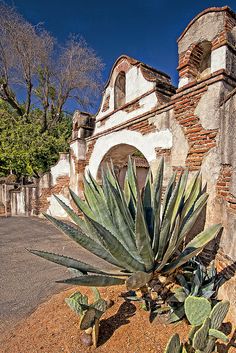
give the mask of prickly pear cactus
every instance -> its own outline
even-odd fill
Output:
[[[228,312],[230,304],[229,301],[223,301],[218,303],[213,307],[213,308],[210,314],[211,324],[211,329],[219,329],[223,322]]]
[[[227,313],[229,309],[229,302],[227,301],[220,302],[214,306],[211,311],[211,306],[207,299],[189,296],[185,302],[185,307],[186,315],[189,321],[193,326],[189,334],[189,341],[184,343],[184,345],[180,343],[179,335],[177,334],[173,335],[169,341],[164,353],[213,353],[216,346],[216,342],[218,339],[225,342],[228,342],[228,338],[225,334],[218,330],[223,322]]]
[[[178,334],[174,334],[170,339],[164,352],[165,353],[181,353],[182,351],[182,346],[180,342],[180,339]]]
[[[209,328],[210,328],[210,323],[211,323],[209,318],[206,318],[204,322],[200,328],[196,331],[193,337],[193,348],[197,350],[203,350],[207,344]]]
[[[189,296],[185,301],[184,305],[185,311],[187,318],[191,325],[196,326],[198,326],[202,324],[207,317],[209,317],[211,310],[211,305],[209,301],[206,298],[200,297]]]

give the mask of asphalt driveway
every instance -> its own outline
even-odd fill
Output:
[[[95,265],[101,261],[90,256],[89,253],[81,248],[74,242],[62,234],[53,226],[45,220],[37,218],[15,217],[4,218],[0,216],[0,339],[3,332],[13,327],[20,320],[24,318],[34,311],[38,305],[54,294],[66,288],[66,285],[55,283],[55,280],[71,277],[66,268],[49,262],[29,253],[25,248],[46,250],[77,257],[85,261],[89,261]]]

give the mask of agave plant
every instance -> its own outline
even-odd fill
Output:
[[[74,284],[84,286],[106,286],[126,284],[128,290],[141,288],[161,274],[167,276],[177,271],[181,266],[199,253],[207,243],[213,239],[221,229],[221,224],[214,225],[200,233],[189,242],[183,246],[188,235],[206,204],[208,196],[202,189],[201,174],[197,173],[187,186],[188,176],[187,169],[177,180],[176,173],[173,174],[168,184],[163,197],[163,177],[164,163],[162,158],[154,179],[149,171],[144,188],[141,192],[138,186],[135,166],[129,158],[124,188],[121,187],[112,165],[102,172],[102,186],[88,173],[84,180],[84,200],[77,196],[74,192],[70,190],[71,197],[83,217],[79,215],[56,196],[57,200],[73,221],[75,225],[70,225],[49,215],[45,214],[46,218],[62,231],[85,249],[114,266],[110,270],[96,267],[73,258],[37,250],[30,250],[31,252],[48,260],[76,270],[78,276],[57,282]]]

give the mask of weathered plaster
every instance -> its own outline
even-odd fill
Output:
[[[213,13],[208,13],[202,16],[194,22],[192,26],[188,30],[183,37],[179,42],[178,48],[179,54],[187,50],[191,43],[198,43],[204,41],[212,41],[215,36],[222,31],[222,28],[224,28],[224,21],[225,13],[221,12],[211,12]]]
[[[109,128],[111,128],[119,124],[121,124],[137,116],[149,111],[157,105],[158,101],[155,93],[153,93],[149,95],[145,97],[144,97],[139,101],[140,107],[128,113],[123,110],[120,110],[111,115],[105,122],[106,123],[102,124],[98,122],[96,125],[95,130],[95,134],[105,130]]]
[[[194,114],[198,116],[202,125],[204,129],[214,129],[219,128],[220,122],[220,104],[222,99],[225,92],[225,88],[222,82],[219,82],[209,86],[207,91],[201,98],[194,112]]]
[[[212,73],[221,69],[226,69],[226,60],[227,48],[226,46],[222,46],[212,51],[211,56],[211,73]]]
[[[170,117],[170,129],[172,133],[173,137],[173,146],[171,152],[171,162],[172,166],[185,166],[185,163],[189,149],[189,145],[185,136],[183,130],[177,121],[175,120],[173,112],[171,112]]]
[[[184,86],[190,82],[190,78],[186,77],[180,77],[178,85],[178,88],[180,88]]]
[[[136,66],[131,66],[129,63],[130,68],[126,74],[126,97],[125,104],[130,102],[138,97],[140,97],[147,92],[151,90],[155,87],[155,83],[149,81],[144,78],[140,68]],[[106,89],[104,93],[102,102],[100,110],[96,116],[96,120],[98,120],[102,117],[106,115],[114,110],[114,89],[113,85],[109,85]],[[151,98],[146,97],[143,103],[141,100],[140,103],[141,107],[145,102],[145,106],[144,108],[146,112],[153,104],[153,99],[155,103],[156,101],[155,93]],[[114,119],[122,122],[125,117],[127,118],[128,114],[119,114],[125,112],[118,112],[113,115],[112,121]],[[109,109],[104,112],[103,113],[102,109],[105,99],[110,94],[109,105]],[[117,74],[114,70],[110,81],[114,82]],[[111,119],[107,123],[105,128],[110,127],[109,123]],[[144,110],[140,109],[139,113],[141,114]],[[132,117],[132,113],[131,115],[128,117]],[[150,102],[151,106],[149,107]],[[98,127],[95,129],[99,129]]]
[[[68,218],[68,215],[60,205],[53,195],[47,198],[48,202],[49,200],[50,205],[48,208],[46,213],[54,217],[64,218]],[[57,194],[57,195],[66,205],[70,206],[70,202],[69,202],[68,198],[60,194]]]
[[[69,155],[64,154],[63,157],[64,158],[60,158],[57,164],[51,168],[52,182],[53,185],[57,184],[56,183],[57,178],[60,176],[69,176],[70,174],[70,168]]]

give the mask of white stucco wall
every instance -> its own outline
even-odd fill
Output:
[[[211,56],[211,73],[212,73],[218,70],[222,69],[226,69],[226,58],[227,48],[226,46],[222,46],[212,51]]]
[[[106,154],[111,148],[120,144],[127,144],[132,146],[138,149],[145,157],[149,163],[156,159],[156,155],[155,148],[172,148],[172,135],[169,129],[158,131],[145,135],[135,131],[125,130],[114,132],[99,138],[96,143],[93,150],[88,167],[92,175],[96,178],[99,166],[103,159]]]
[[[130,102],[139,97],[140,97],[147,92],[152,90],[155,86],[155,82],[151,82],[145,79],[140,68],[136,66],[131,66],[130,64],[130,70],[126,74],[126,103]],[[106,89],[104,93],[101,106],[96,118],[97,121],[104,116],[108,114],[114,110],[114,87],[110,84]],[[143,105],[145,102],[145,107],[140,108],[140,113],[149,110],[154,102],[156,103],[157,101],[155,94],[150,98],[147,97],[147,101],[141,102],[140,100],[140,105]],[[104,112],[102,112],[103,105],[105,100],[108,95],[110,95],[109,105],[109,109]],[[110,82],[114,82],[117,74],[114,69]],[[122,119],[128,118],[127,112],[126,115],[122,115]],[[135,112],[131,112],[135,115],[137,115],[137,109]],[[115,118],[112,116],[112,120]],[[151,106],[148,105],[151,103]],[[132,115],[128,116],[131,117]],[[121,112],[116,112],[119,113]]]
[[[140,108],[133,110],[135,111],[129,112],[129,113],[122,110],[120,110],[111,115],[104,124],[102,124],[98,122],[96,124],[95,130],[95,134],[97,133],[113,127],[117,125],[125,122],[152,109],[157,105],[158,101],[155,93],[151,93],[151,94],[144,97],[140,99],[139,104],[140,104]]]
[[[68,218],[68,215],[60,205],[54,196],[53,195],[47,198],[47,199],[50,203],[50,205],[46,213],[54,217],[63,218]],[[60,194],[57,194],[57,195],[66,205],[70,206],[70,202],[69,199],[64,196]]]
[[[65,155],[64,154],[65,158],[61,158],[56,165],[51,168],[52,184],[53,185],[57,184],[56,183],[57,178],[60,176],[70,176],[70,168],[69,155]]]

